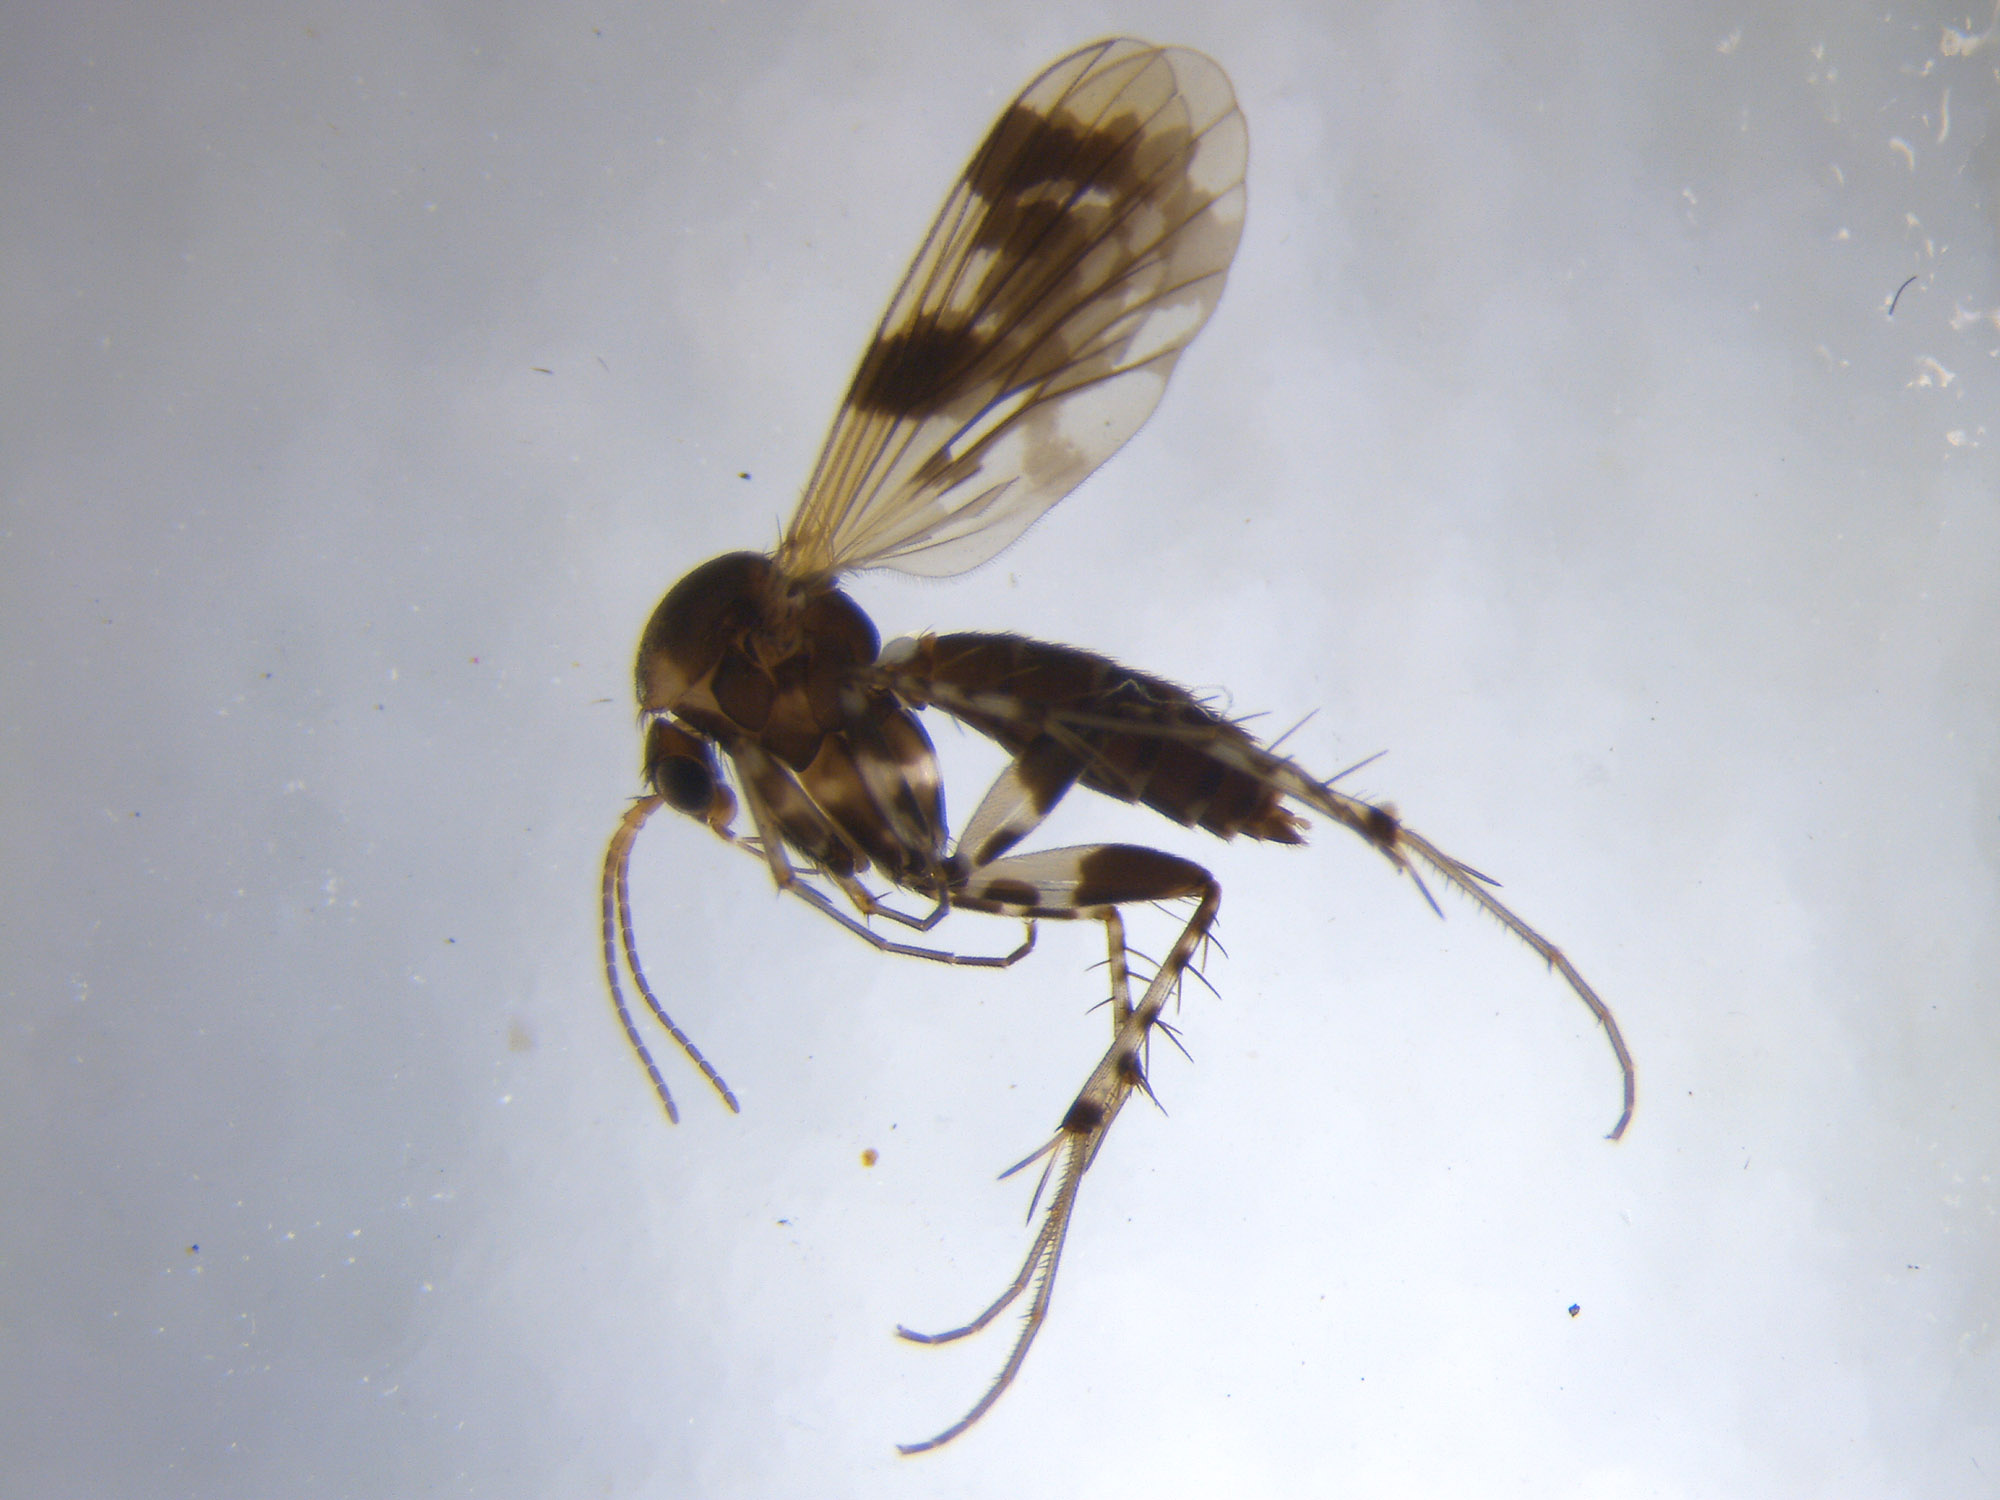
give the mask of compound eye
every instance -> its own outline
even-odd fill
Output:
[[[678,811],[707,822],[718,801],[720,774],[710,745],[664,720],[655,720],[648,731],[645,775],[657,794]]]
[[[698,818],[704,817],[713,800],[714,780],[706,766],[688,758],[676,756],[669,759],[656,769],[656,790],[676,809]]]

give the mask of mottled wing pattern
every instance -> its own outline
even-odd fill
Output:
[[[962,571],[995,555],[1125,442],[1156,406],[1174,363],[1214,309],[1242,229],[1248,134],[1226,75],[1200,53],[1119,38],[1086,47],[1051,66],[1006,109],[951,194],[880,324],[776,557],[780,572],[801,582],[873,565],[938,577]]]

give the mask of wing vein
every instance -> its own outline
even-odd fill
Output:
[[[1174,364],[1218,301],[1242,226],[1247,135],[1225,76],[1201,54],[1118,38],[1082,49],[1051,66],[1005,109],[934,220],[863,358],[776,558],[781,575],[803,588],[853,569],[882,565],[933,576],[958,572],[991,558],[1111,455],[1151,414]]]

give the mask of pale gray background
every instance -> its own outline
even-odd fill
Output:
[[[1963,1496],[2000,1489],[1996,672],[2000,627],[2000,41],[1993,14],[1915,7],[1422,4],[741,5],[9,6],[0,18],[0,255],[4,255],[4,1033],[0,1033],[0,1493],[22,1496],[1299,1496]],[[1616,1074],[1586,1016],[1528,954],[1458,902],[1440,924],[1374,854],[1335,832],[1303,851],[1225,846],[1080,796],[1047,838],[1146,837],[1212,862],[1226,885],[1219,956],[1155,1069],[1168,1114],[1130,1109],[1086,1189],[1052,1323],[1015,1391],[954,1451],[895,1458],[969,1405],[1005,1352],[1003,1331],[949,1353],[899,1346],[892,1324],[949,1325],[999,1289],[1025,1245],[1025,1185],[992,1174],[1043,1140],[1104,1043],[1094,932],[1053,932],[1030,967],[999,978],[889,962],[772,892],[761,871],[678,819],[658,821],[635,868],[642,933],[677,1011],[745,1100],[736,1119],[664,1056],[688,1118],[669,1129],[613,1024],[596,969],[596,861],[638,777],[629,654],[656,597],[694,562],[775,537],[868,332],[937,202],[1002,101],[1059,52],[1118,31],[1205,47],[1233,76],[1252,134],[1249,226],[1220,312],[1131,448],[992,567],[959,582],[855,581],[883,629],[1018,628],[1090,645],[1227,696],[1323,772],[1386,749],[1353,783],[1474,864],[1571,951],[1621,1015],[1642,1069],[1639,1116],[1615,1148]],[[939,724],[961,813],[993,759]],[[1008,928],[964,917],[954,943],[1003,947]]]

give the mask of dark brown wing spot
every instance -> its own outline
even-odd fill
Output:
[[[1068,117],[1050,118],[1017,101],[997,123],[966,173],[965,190],[978,201],[956,275],[968,277],[947,287],[934,312],[881,337],[866,356],[849,398],[858,407],[898,417],[924,416],[947,408],[985,374],[989,356],[1006,361],[1027,352],[1022,339],[1052,287],[1074,272],[1086,254],[1143,195],[1152,175],[1189,148],[1186,126],[1154,128],[1129,109],[1093,125]],[[1058,364],[1070,357],[1057,347]]]
[[[921,416],[939,408],[989,346],[969,324],[933,323],[892,334],[872,347],[850,397],[855,405],[894,416]]]
[[[1074,231],[1079,227],[1067,204],[1050,198],[1039,198],[1027,201],[1009,202],[1004,209],[996,208],[980,222],[975,243],[980,250],[1012,250],[1016,263],[1025,252],[1046,246],[1048,252],[1068,255],[1082,237]],[[1071,229],[1069,246],[1053,236],[1067,226]]]
[[[1061,168],[1065,133],[1036,110],[1016,100],[996,122],[965,174],[969,190],[989,204],[1018,197],[1026,187],[1046,181]]]
[[[1137,184],[1126,148],[1143,127],[1136,115],[1127,112],[1092,128],[1071,119],[1050,119],[1017,101],[998,121],[966,174],[969,189],[990,204],[1012,203],[1041,196],[1050,185],[1100,184],[1108,191],[1130,192]]]

